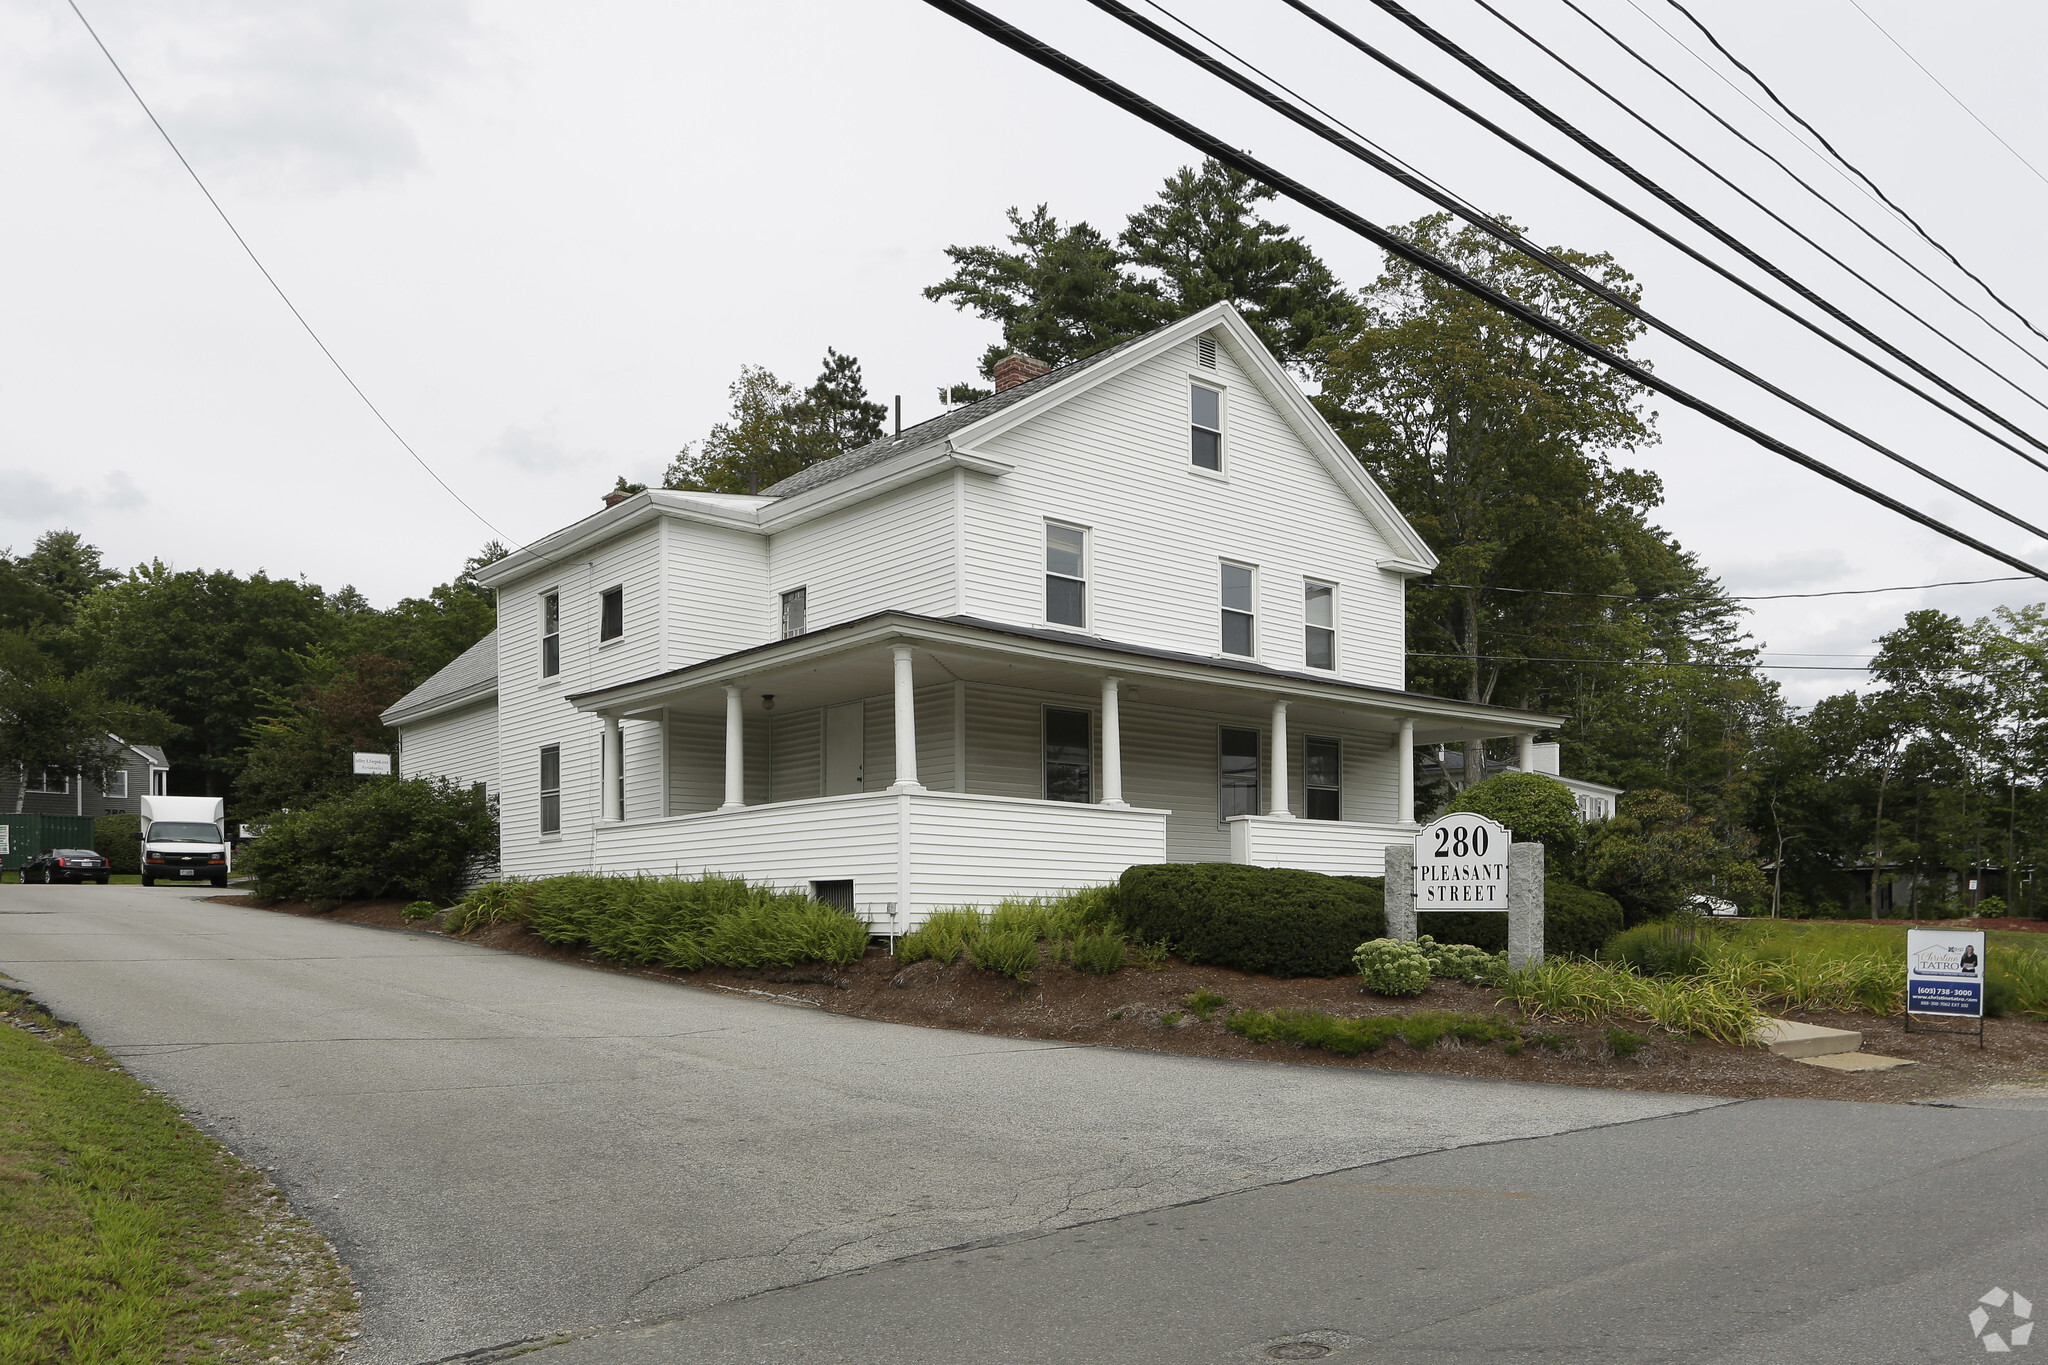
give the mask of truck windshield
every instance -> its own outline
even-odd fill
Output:
[[[181,842],[220,843],[220,833],[216,826],[209,823],[157,821],[150,826],[147,838],[153,842]]]

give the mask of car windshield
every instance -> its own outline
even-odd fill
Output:
[[[210,823],[158,821],[151,825],[148,836],[151,841],[216,843],[220,841],[219,830]]]
[[[93,858],[98,856],[95,850],[81,849],[56,849],[51,851],[51,856],[66,858]]]

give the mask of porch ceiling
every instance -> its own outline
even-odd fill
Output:
[[[1527,734],[1561,725],[1560,718],[1120,646],[1088,637],[994,629],[981,623],[889,613],[730,655],[657,677],[569,698],[579,709],[631,717],[665,709],[676,714],[722,715],[725,685],[744,686],[748,714],[756,713],[769,695],[777,712],[802,710],[891,692],[894,645],[914,647],[913,682],[919,688],[961,681],[1096,699],[1105,675],[1122,679],[1121,696],[1127,702],[1249,717],[1268,716],[1275,699],[1288,699],[1290,724],[1297,729],[1320,722],[1394,733],[1404,718],[1414,721],[1417,744]]]

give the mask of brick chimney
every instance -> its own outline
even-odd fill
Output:
[[[1025,355],[1013,353],[998,361],[992,370],[996,393],[1001,392],[1049,372],[1052,367],[1047,363]]]
[[[610,508],[634,495],[623,490],[610,492],[604,495],[602,500],[605,508]]]

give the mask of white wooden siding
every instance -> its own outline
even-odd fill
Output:
[[[1298,868],[1335,875],[1383,876],[1386,847],[1413,839],[1414,829],[1392,824],[1317,821],[1262,816],[1234,816],[1228,821],[1233,862],[1260,866]]]
[[[954,479],[944,474],[775,534],[769,545],[769,582],[762,601],[779,605],[780,593],[800,587],[806,588],[806,627],[814,630],[888,609],[939,616],[954,612]]]
[[[400,735],[399,774],[407,778],[444,778],[460,787],[483,783],[491,794],[498,793],[498,721],[496,704],[488,700],[460,710],[445,713],[403,726]]]

